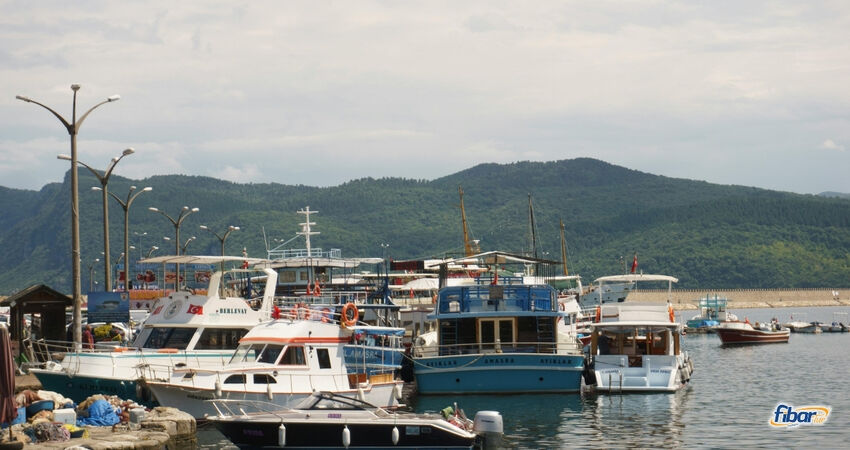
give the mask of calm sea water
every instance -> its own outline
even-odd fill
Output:
[[[503,415],[505,429],[504,447],[515,448],[603,447],[611,448],[638,447],[786,447],[829,448],[844,447],[850,435],[850,395],[846,394],[850,361],[850,333],[825,333],[818,335],[792,334],[790,343],[739,347],[721,347],[717,335],[689,335],[684,338],[683,349],[689,352],[694,361],[695,369],[690,385],[674,394],[580,394],[497,396],[422,396],[406,400],[416,412],[435,412],[455,402],[472,417],[477,410],[497,410]],[[848,316],[832,313],[850,313],[850,307],[751,309],[732,311],[742,319],[746,316],[751,321],[769,321],[773,316],[786,323],[791,318],[831,323],[836,318],[846,322]],[[833,408],[827,421],[823,426],[801,426],[794,429],[777,429],[769,426],[768,422],[779,402],[797,407],[823,405]],[[213,429],[205,427],[199,432],[199,442],[203,448],[233,448],[225,438]],[[685,320],[697,313],[685,311],[681,314]]]

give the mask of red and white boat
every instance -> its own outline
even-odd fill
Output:
[[[734,321],[726,321],[720,323],[716,330],[717,335],[719,336],[723,345],[753,344],[770,343],[788,343],[791,331],[787,328],[781,329],[775,324],[770,323],[755,327],[748,322]]]

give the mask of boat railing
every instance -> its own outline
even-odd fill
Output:
[[[43,363],[49,361],[61,361],[67,353],[106,353],[113,352],[118,348],[123,349],[122,343],[118,341],[113,341],[97,342],[93,344],[82,343],[79,351],[75,350],[75,342],[39,339],[32,341],[33,353],[37,362]]]
[[[430,357],[460,355],[465,355],[490,354],[495,355],[508,353],[547,354],[552,354],[572,352],[578,351],[578,345],[574,348],[551,342],[517,342],[503,343],[498,342],[483,344],[477,343],[440,345],[414,346],[413,351],[414,355],[418,357]]]
[[[503,312],[557,311],[557,292],[549,286],[510,285],[481,285],[479,286],[462,286],[445,288],[440,292],[437,309],[440,314],[498,311]]]
[[[173,374],[174,370],[189,367],[202,370],[206,367],[222,367],[232,358],[232,351],[227,350],[215,351],[191,351],[166,349],[148,350],[139,353],[139,364],[135,367],[139,378],[150,380],[168,380]],[[227,354],[217,359],[211,359],[218,354]]]
[[[217,412],[217,417],[236,416],[246,416],[250,414],[265,413],[276,415],[275,413],[281,411],[281,406],[272,402],[256,400],[232,399],[213,399],[206,401],[213,405]]]

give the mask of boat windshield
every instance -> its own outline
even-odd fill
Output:
[[[256,362],[274,364],[282,352],[284,346],[276,344],[254,343],[250,344],[243,344],[239,346],[230,361],[230,363]]]
[[[353,410],[372,409],[376,408],[375,406],[355,398],[335,394],[327,392],[321,392],[313,395],[307,398],[298,405],[295,409],[311,409],[334,410]]]
[[[148,337],[143,346],[143,348],[157,349],[168,348],[187,349],[190,342],[195,333],[196,328],[186,327],[157,327],[152,329]]]

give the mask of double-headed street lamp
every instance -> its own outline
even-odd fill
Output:
[[[17,95],[16,99],[35,104],[42,107],[52,113],[65,127],[70,137],[71,145],[71,231],[72,295],[74,304],[73,325],[74,330],[73,337],[76,349],[80,351],[82,338],[81,321],[81,306],[82,302],[80,268],[80,252],[78,202],[77,146],[77,134],[83,122],[92,111],[103,104],[119,100],[120,95],[114,95],[94,105],[77,120],[76,113],[76,100],[77,92],[80,88],[80,84],[72,84],[71,88],[73,92],[72,114],[70,122],[48,106],[24,96]]]
[[[152,190],[152,187],[146,187],[139,191],[134,193],[137,188],[136,186],[130,186],[130,188],[126,200],[123,200],[113,193],[109,193],[121,206],[124,211],[124,252],[125,256],[124,273],[125,282],[124,286],[126,291],[129,291],[128,287],[129,277],[128,270],[130,258],[129,253],[129,209],[133,201],[141,194]]]
[[[104,256],[105,288],[106,292],[111,291],[112,287],[110,259],[109,231],[108,224],[108,204],[107,187],[109,179],[116,165],[123,157],[134,153],[134,149],[126,148],[120,156],[112,158],[109,164],[102,175],[96,170],[87,164],[81,161],[77,161],[77,164],[84,166],[98,179],[101,184],[102,188],[98,188],[94,187],[93,190],[98,190],[102,191],[104,240]],[[69,155],[59,154],[56,159],[69,160],[73,159]]]
[[[90,284],[90,288],[89,292],[95,291],[94,290],[94,284],[93,271],[94,265],[100,261],[100,260],[101,259],[97,258],[93,261],[92,261],[88,268],[89,268]]]
[[[200,228],[209,232],[216,236],[219,240],[221,245],[221,256],[223,257],[225,254],[225,242],[229,236],[232,232],[240,230],[240,227],[236,226],[229,226],[222,236],[215,232],[205,225],[200,225]],[[223,260],[220,263],[220,270],[223,274],[224,269],[223,266]]]
[[[191,209],[187,206],[184,206],[176,219],[173,218],[166,213],[154,207],[149,207],[149,210],[160,214],[167,218],[175,227],[175,256],[179,256],[181,254],[180,239],[180,226],[187,216],[200,210],[196,207]],[[177,278],[175,281],[175,290],[178,290],[179,284],[179,263],[175,263],[175,274]],[[186,247],[190,240],[186,242]]]

